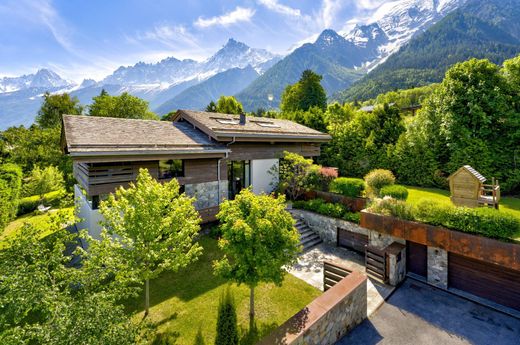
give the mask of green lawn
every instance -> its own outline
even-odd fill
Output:
[[[439,202],[444,204],[451,205],[450,195],[449,191],[439,189],[431,188],[427,188],[406,186],[409,192],[409,195],[407,201],[412,204],[416,204],[423,200],[430,200]],[[520,198],[506,197],[502,197],[500,201],[500,206],[499,208],[501,212],[508,213],[520,219]],[[520,232],[516,238],[518,240],[520,240]]]
[[[59,210],[50,210],[48,213],[35,215],[34,213],[27,214],[20,217],[9,223],[0,235],[0,249],[2,246],[2,242],[9,237],[16,235],[21,230],[25,223],[28,223],[36,226],[42,230],[42,238],[49,234],[48,229],[48,221],[51,213],[58,211]],[[74,211],[74,207],[67,208],[61,209],[67,212],[72,216]]]
[[[156,324],[159,332],[171,336],[170,341],[175,340],[176,345],[193,344],[196,334],[200,328],[207,344],[214,344],[217,311],[220,295],[228,285],[226,280],[213,276],[212,261],[222,256],[215,239],[204,236],[199,240],[204,249],[202,257],[195,263],[175,274],[167,273],[150,282],[150,320]],[[318,296],[322,292],[287,273],[283,286],[277,287],[272,284],[261,284],[255,291],[255,304],[256,320],[258,332],[253,337],[247,334],[249,326],[248,316],[249,306],[249,289],[245,286],[231,285],[231,289],[236,301],[239,326],[243,343],[253,343],[280,325]],[[142,320],[144,304],[144,296],[136,300],[126,303],[129,311],[135,313],[136,320]]]

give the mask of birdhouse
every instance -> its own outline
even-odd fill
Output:
[[[469,165],[465,165],[448,177],[451,195],[451,200],[454,205],[459,206],[473,207],[484,206],[491,206],[497,208],[500,197],[500,191],[498,183],[494,178],[491,185],[484,184],[486,178],[481,174]]]

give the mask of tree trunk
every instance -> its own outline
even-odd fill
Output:
[[[149,313],[149,304],[150,306],[149,297],[149,279],[146,279],[145,282],[145,312],[144,316],[146,317]]]
[[[250,314],[249,312],[250,320],[250,326],[254,325],[253,324],[255,312],[254,311],[254,287],[250,287]]]

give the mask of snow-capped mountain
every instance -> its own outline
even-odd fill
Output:
[[[411,39],[415,35],[426,30],[441,19],[447,14],[463,5],[468,0],[398,0],[384,3],[370,17],[370,21],[364,24],[357,24],[351,31],[342,33],[347,40],[361,47],[365,47],[371,49],[375,49],[377,53],[375,59],[366,62],[365,66],[371,69],[383,61]]]
[[[264,49],[252,48],[231,38],[227,42],[223,47],[205,61],[199,62],[189,59],[181,60],[171,57],[165,59],[157,63],[146,63],[140,62],[132,66],[124,67],[120,67],[112,74],[98,84],[121,85],[129,86],[132,85],[148,85],[152,88],[161,85],[163,89],[168,86],[175,85],[189,80],[196,79],[200,81],[207,79],[216,74],[233,68],[244,68],[249,65],[253,67],[257,72],[262,73],[265,68],[265,64],[278,57]]]
[[[47,69],[41,69],[33,74],[24,75],[17,77],[5,77],[0,80],[0,93],[12,92],[29,89],[30,88],[47,88],[52,89],[69,87],[73,85],[72,83],[62,78],[56,73]]]

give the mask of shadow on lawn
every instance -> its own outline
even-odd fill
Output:
[[[280,326],[276,322],[268,323],[260,323],[259,326],[255,320],[252,326],[248,328],[243,326],[239,326],[239,337],[240,335],[239,343],[242,345],[251,345],[255,344],[260,340],[272,332]]]
[[[150,308],[173,297],[177,297],[183,301],[189,301],[214,289],[223,284],[227,283],[225,279],[218,277],[213,274],[212,262],[217,259],[221,258],[222,254],[218,248],[216,240],[207,236],[200,237],[199,243],[203,248],[202,254],[197,261],[190,264],[186,268],[182,269],[175,273],[165,272],[158,277],[150,282]],[[140,312],[144,310],[144,289],[140,296],[125,303],[127,311],[131,313]]]

